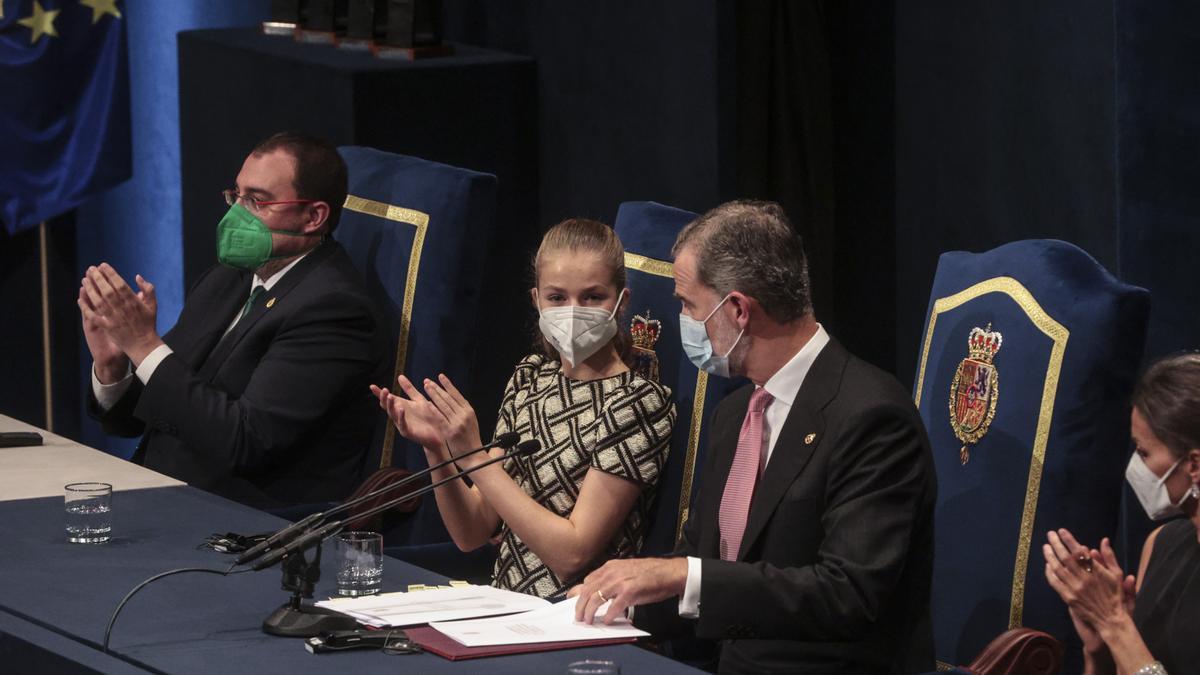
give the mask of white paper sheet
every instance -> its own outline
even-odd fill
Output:
[[[347,614],[368,625],[380,627],[404,627],[439,621],[485,617],[522,612],[549,606],[550,602],[537,597],[487,586],[465,586],[453,588],[435,589],[407,592],[397,592],[357,598],[343,598],[317,602],[317,606],[328,608]]]
[[[468,621],[432,622],[431,627],[468,647],[607,639],[649,636],[647,632],[635,628],[629,620],[622,618],[610,626],[600,623],[583,623],[574,621],[576,598],[569,598],[554,604],[515,615]],[[607,602],[596,613],[600,618],[607,612]]]

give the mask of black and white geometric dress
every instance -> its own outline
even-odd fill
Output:
[[[537,502],[560,517],[569,517],[588,469],[594,468],[634,482],[643,488],[629,515],[598,558],[574,579],[559,579],[504,523],[500,528],[501,541],[493,576],[493,586],[543,597],[558,596],[608,559],[636,556],[641,547],[655,487],[667,457],[676,413],[668,388],[629,372],[593,381],[572,380],[563,375],[559,362],[536,353],[520,361],[506,388],[494,435],[515,431],[524,439],[537,439],[542,447],[535,455],[506,460],[502,467]]]

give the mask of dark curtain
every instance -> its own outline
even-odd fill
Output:
[[[832,253],[835,249],[834,212],[833,127],[831,103],[831,65],[826,3],[820,0],[793,2],[785,0],[739,0],[737,13],[736,88],[737,180],[738,193],[744,198],[766,199],[779,202],[802,237],[809,260],[814,305],[822,322],[835,321],[833,265]]]
[[[816,317],[855,354],[891,372],[896,372],[896,352],[889,338],[895,327],[895,124],[894,13],[891,4],[868,0],[844,0],[833,3],[816,0],[741,1],[737,4],[736,87],[736,196],[777,201],[782,205],[803,238],[809,261]]]

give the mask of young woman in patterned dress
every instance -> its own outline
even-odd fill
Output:
[[[500,543],[492,585],[544,597],[558,596],[609,558],[635,556],[641,547],[656,483],[666,460],[675,413],[669,390],[632,372],[623,357],[629,339],[616,322],[627,302],[623,246],[610,227],[595,221],[570,218],[546,233],[534,260],[536,285],[529,293],[539,316],[541,351],[521,359],[507,385],[493,437],[512,431],[542,444],[538,453],[484,467],[471,475],[472,486],[456,480],[434,491],[442,518],[456,545],[464,552],[479,547],[498,534]],[[420,388],[401,375],[397,392],[371,388],[401,435],[422,445],[431,465],[483,445],[474,410],[446,376],[440,374],[437,381],[426,379]],[[473,453],[432,474],[436,481],[487,460],[485,453]]]

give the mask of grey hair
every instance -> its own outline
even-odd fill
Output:
[[[792,227],[781,207],[775,202],[739,200],[717,206],[687,225],[678,236],[671,252],[676,257],[685,247],[694,247],[700,282],[724,296],[734,290],[754,298],[774,321],[787,323],[800,318],[812,311],[808,266],[801,239]]]

